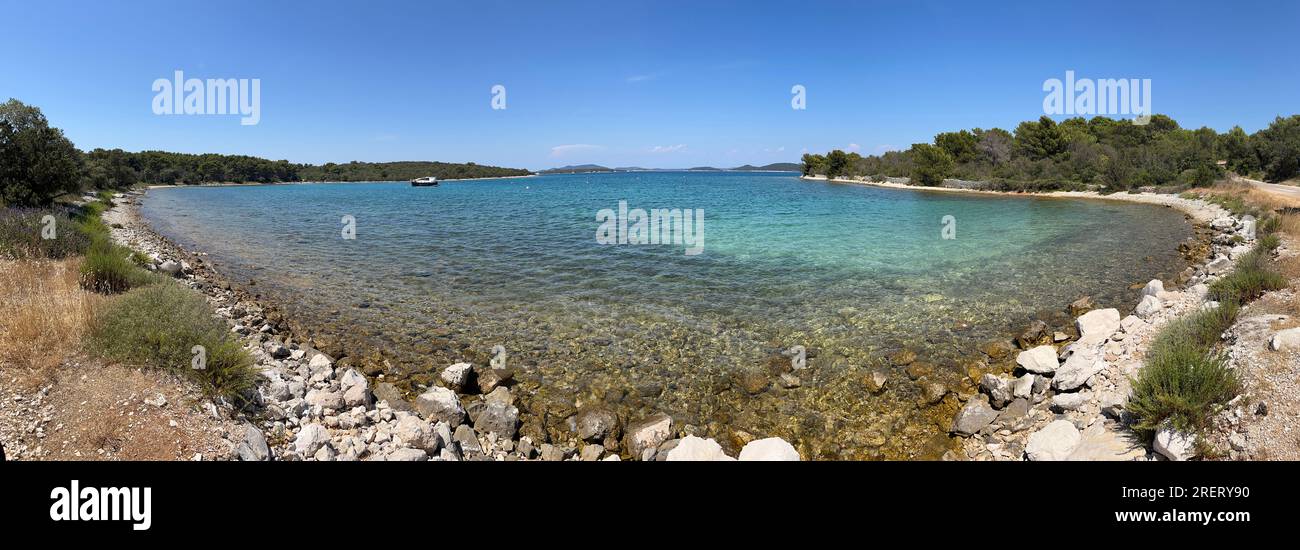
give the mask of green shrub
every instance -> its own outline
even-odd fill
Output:
[[[1138,433],[1149,438],[1167,422],[1180,431],[1198,432],[1206,426],[1216,406],[1225,403],[1238,394],[1240,383],[1235,372],[1227,367],[1226,360],[1222,354],[1206,349],[1193,339],[1185,338],[1186,334],[1163,332],[1149,352],[1146,363],[1133,383],[1133,396],[1127,405],[1138,420],[1133,426]]]
[[[1281,227],[1282,220],[1281,216],[1275,215],[1270,215],[1257,222],[1257,232],[1264,235],[1270,235],[1277,232]]]
[[[87,253],[81,267],[81,284],[84,289],[99,293],[112,294],[124,292],[131,289],[150,285],[166,279],[161,275],[145,270],[132,260],[134,253],[129,249],[108,242],[102,239],[96,239]]]
[[[84,253],[90,245],[90,237],[80,230],[80,225],[72,219],[67,211],[56,209],[51,210],[25,209],[0,209],[0,257],[14,259],[59,259]],[[47,216],[52,216],[53,220],[53,239],[46,239],[43,231],[47,226]]]
[[[1281,244],[1280,238],[1275,234],[1267,234],[1259,238],[1258,245],[1262,250],[1271,251],[1277,249]]]
[[[176,284],[159,284],[136,289],[114,299],[97,316],[92,324],[88,341],[90,349],[113,361],[165,370],[190,379],[210,395],[234,398],[253,387],[256,375],[251,358],[236,340],[232,339],[226,325],[216,318],[212,309],[200,294]],[[205,369],[192,368],[194,346],[203,346],[206,359]]]

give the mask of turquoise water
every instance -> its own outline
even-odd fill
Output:
[[[1064,326],[1063,306],[1083,294],[1106,306],[1124,306],[1135,299],[1129,286],[1159,276],[1170,278],[1182,268],[1176,245],[1192,234],[1182,215],[1168,208],[1101,201],[961,195],[802,181],[792,174],[666,172],[543,176],[534,178],[448,182],[431,189],[391,183],[151,189],[141,211],[157,230],[184,245],[210,253],[213,266],[233,281],[255,280],[258,288],[312,327],[312,336],[338,353],[360,356],[379,348],[389,360],[391,378],[418,385],[437,367],[459,360],[485,361],[497,343],[507,348],[525,404],[525,433],[560,439],[570,409],[600,401],[633,418],[657,409],[725,443],[737,432],[788,437],[818,457],[889,458],[927,456],[940,444],[942,418],[956,402],[919,407],[916,386],[902,371],[892,373],[887,391],[873,396],[861,379],[890,352],[908,346],[937,367],[929,377],[956,389],[969,386],[966,368],[978,343],[1007,335],[1039,317]],[[631,208],[703,209],[703,252],[691,256],[684,245],[599,245],[597,213],[618,208],[621,200]],[[785,389],[776,381],[780,351],[796,344],[813,350],[799,388]],[[355,241],[342,238],[343,216],[355,217]],[[943,239],[945,215],[955,221],[955,239]],[[758,380],[770,383],[752,395]]]

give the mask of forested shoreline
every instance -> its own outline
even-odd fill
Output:
[[[907,177],[916,185],[938,186],[947,178],[988,182],[991,188],[1003,190],[1057,190],[1093,187],[1112,192],[1153,186],[1206,185],[1229,171],[1274,182],[1300,177],[1300,115],[1277,117],[1269,127],[1249,135],[1239,126],[1221,134],[1206,126],[1195,130],[1183,129],[1169,116],[1155,115],[1146,126],[1104,117],[1066,119],[1059,123],[1048,117],[1020,123],[1013,133],[999,128],[963,130],[938,134],[932,142],[914,144],[910,149],[869,156],[835,149],[825,155],[805,154],[802,159],[802,173],[841,177],[861,177],[879,181],[889,177]]]
[[[0,206],[43,206],[62,195],[88,190],[126,189],[139,184],[191,185],[215,183],[272,183],[310,181],[401,181],[430,176],[442,179],[468,179],[528,175],[530,170],[481,165],[417,161],[374,163],[367,162],[329,163],[322,165],[301,164],[244,155],[194,154],[154,151],[130,152],[119,149],[99,149],[83,152],[67,139],[59,128],[51,126],[39,108],[12,99],[0,105]]]

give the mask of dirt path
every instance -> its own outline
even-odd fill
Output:
[[[1300,200],[1300,187],[1296,186],[1270,183],[1251,179],[1240,176],[1234,176],[1232,181],[1249,184],[1262,191],[1290,200]]]

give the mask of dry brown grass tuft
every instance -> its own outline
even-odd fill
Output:
[[[79,283],[80,258],[54,261],[0,261],[0,344],[0,368],[14,371],[6,373],[32,383],[42,383],[52,370],[79,349],[81,340],[96,308],[102,303],[103,298],[81,290]]]

